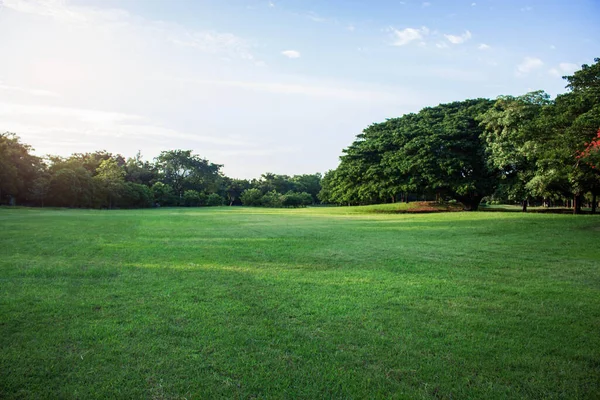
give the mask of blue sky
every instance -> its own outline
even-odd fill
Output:
[[[542,88],[553,95],[563,92],[565,84],[561,77],[600,56],[600,1],[437,1],[195,0],[0,0],[0,53],[5,55],[0,63],[0,131],[15,131],[40,154],[62,154],[103,149],[130,157],[140,150],[147,159],[166,149],[190,149],[213,162],[225,164],[224,172],[232,177],[253,178],[265,172],[292,174],[322,172],[336,167],[340,153],[367,125],[444,102],[506,94],[517,95]]]

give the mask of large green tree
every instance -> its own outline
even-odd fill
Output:
[[[501,96],[497,98],[493,106],[478,118],[485,129],[482,136],[485,140],[486,149],[491,165],[501,170],[501,180],[506,194],[509,199],[522,201],[523,211],[526,211],[529,198],[535,194],[531,186],[527,186],[534,177],[535,167],[538,160],[536,146],[546,133],[535,129],[535,124],[543,108],[551,105],[550,96],[542,91],[535,91],[519,97],[509,96]]]
[[[441,197],[451,197],[462,202],[466,210],[476,210],[482,198],[493,192],[498,183],[499,170],[489,163],[482,134],[483,130],[477,119],[492,106],[493,102],[486,99],[474,99],[425,108],[417,114],[410,114],[378,124],[374,124],[365,130],[349,148],[345,149],[338,169],[326,177],[325,184],[328,197],[339,203],[357,204],[379,202],[385,199],[396,200],[397,194],[410,191]]]

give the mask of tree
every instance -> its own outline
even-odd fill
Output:
[[[545,133],[544,139],[537,144],[536,151],[540,154],[535,170],[535,181],[537,186],[545,189],[552,188],[559,191],[564,196],[573,195],[573,213],[581,213],[581,206],[584,195],[589,192],[596,194],[600,191],[600,183],[596,171],[587,164],[579,161],[578,157],[594,139],[600,126],[600,91],[597,86],[600,79],[600,59],[595,59],[595,65],[583,65],[581,70],[577,71],[571,76],[564,77],[568,82],[567,87],[570,91],[557,97],[552,106],[544,108],[540,116],[537,120],[537,131]]]
[[[337,170],[326,175],[323,185],[326,190],[321,196],[340,204],[365,204],[389,200],[396,201],[397,194],[402,193],[408,198],[407,193],[411,191],[438,197],[449,196],[462,202],[466,210],[476,210],[482,198],[493,192],[498,183],[499,171],[488,162],[482,135],[483,129],[476,119],[491,107],[492,101],[485,99],[474,99],[425,108],[417,114],[410,114],[368,127],[349,148],[345,149]]]
[[[126,174],[124,179],[128,182],[131,182],[148,186],[150,186],[158,179],[155,167],[149,162],[143,160],[140,152],[138,152],[135,157],[128,158],[124,166]]]
[[[251,188],[245,190],[240,197],[241,201],[244,206],[260,206],[262,198],[262,193],[259,189],[255,188]]]
[[[38,201],[41,205],[41,207],[44,207],[44,202],[48,194],[50,187],[50,180],[44,176],[40,176],[34,180],[31,185],[30,192],[34,200]]]
[[[248,180],[236,179],[232,179],[225,176],[223,180],[224,192],[226,193],[230,207],[236,203],[240,204],[240,199],[242,194],[245,190],[249,189],[251,185]]]
[[[102,161],[96,171],[97,175],[93,178],[98,182],[98,187],[100,187],[104,193],[105,198],[109,209],[113,207],[115,201],[121,197],[125,184],[125,170],[119,165],[115,159],[110,158]]]
[[[151,188],[152,196],[154,204],[161,206],[171,206],[175,205],[177,200],[173,190],[171,186],[160,182],[156,182]]]
[[[36,177],[42,165],[41,159],[30,154],[33,149],[28,145],[21,143],[19,137],[13,133],[7,132],[0,134],[0,204],[7,202],[13,204],[17,201],[25,201],[29,192],[29,188]]]
[[[529,198],[533,195],[532,187],[526,185],[533,179],[535,165],[537,161],[536,144],[540,139],[534,128],[535,122],[540,114],[542,108],[551,104],[549,95],[542,91],[536,91],[519,97],[507,96],[501,96],[495,101],[494,105],[478,118],[484,128],[482,137],[485,141],[486,149],[491,165],[501,171],[501,179],[509,199],[522,201],[523,211],[526,211]]]
[[[216,193],[211,193],[207,198],[206,202],[207,206],[221,206],[223,205],[225,200],[223,197]]]
[[[183,199],[184,201],[184,205],[188,207],[198,207],[204,205],[206,201],[206,196],[197,191],[193,190],[186,190],[184,193]]]
[[[156,159],[156,166],[163,183],[170,185],[173,189],[177,198],[182,199],[185,190],[193,190],[202,191],[213,193],[219,189],[219,184],[221,177],[220,171],[221,165],[211,163],[197,155],[192,154],[192,150],[173,150],[169,151],[163,151]]]

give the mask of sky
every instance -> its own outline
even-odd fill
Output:
[[[214,163],[224,164],[223,173],[235,178],[256,178],[266,172],[289,175],[324,172],[337,166],[342,149],[351,144],[357,134],[371,124],[442,103],[473,98],[523,94],[541,88],[554,96],[565,91],[563,77],[600,57],[600,0],[433,0],[429,1],[361,0],[0,0],[0,132],[10,131],[35,148],[35,155],[55,154],[66,156],[72,153],[104,150],[130,157],[140,151],[148,161],[164,150],[189,149]]]

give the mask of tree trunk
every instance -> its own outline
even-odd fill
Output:
[[[405,194],[405,203],[409,203],[409,194],[407,191]]]
[[[573,205],[573,214],[581,214],[581,204],[582,196],[577,194],[575,196],[574,194]]]
[[[525,198],[522,202],[522,212],[527,212],[528,200],[526,199]]]
[[[596,193],[593,193],[592,196],[592,202],[591,209],[591,213],[594,214],[596,213],[597,203],[597,197]]]
[[[466,211],[477,211],[480,203],[483,197],[484,196],[475,195],[470,196],[458,197],[456,198],[464,205],[463,210]]]

